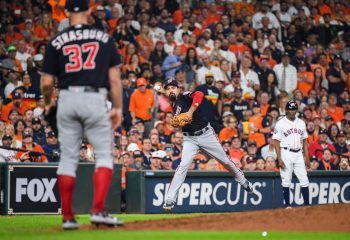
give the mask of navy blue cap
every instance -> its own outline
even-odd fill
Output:
[[[260,104],[258,102],[254,102],[252,107],[255,108],[260,108]]]
[[[319,135],[322,134],[328,134],[328,131],[325,129],[321,128],[319,131]]]
[[[252,163],[256,162],[256,159],[252,156],[248,156],[246,160],[247,163]]]
[[[342,56],[339,54],[335,54],[334,56],[334,60],[342,60]]]
[[[28,132],[23,132],[22,137],[24,138],[22,139],[29,137],[33,137],[32,133]]]
[[[290,57],[290,55],[286,50],[282,55],[282,57],[285,57],[286,56]]]
[[[32,124],[41,124],[41,122],[40,118],[37,117],[32,119]]]
[[[337,137],[344,136],[342,137],[346,137],[346,133],[342,130],[341,129],[337,135]]]
[[[178,87],[179,87],[178,83],[175,79],[171,78],[167,79],[167,80],[163,82],[163,88],[165,89],[168,87],[166,86],[172,85]]]
[[[13,139],[11,135],[6,134],[2,137],[2,141],[7,140],[12,140]]]
[[[297,110],[298,109],[298,105],[297,102],[296,102],[292,100],[293,101],[289,101],[286,105],[286,110]]]
[[[87,11],[89,8],[89,0],[68,0],[66,4],[66,7],[69,12],[80,12]]]
[[[50,131],[49,133],[48,131],[48,135],[49,139],[51,137],[57,137],[54,131]]]

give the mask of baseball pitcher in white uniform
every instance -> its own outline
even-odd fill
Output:
[[[309,182],[307,174],[306,167],[310,167],[310,165],[308,149],[306,125],[304,121],[296,117],[298,106],[295,101],[289,101],[286,105],[286,116],[282,117],[276,124],[274,131],[273,138],[275,142],[275,148],[276,150],[278,163],[280,167],[280,173],[282,181],[283,193],[286,208],[291,208],[290,201],[290,188],[293,170],[300,183],[301,191],[304,201],[304,205],[309,205]]]

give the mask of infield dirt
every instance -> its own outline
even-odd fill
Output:
[[[207,214],[194,217],[143,221],[139,221],[128,223],[117,230],[145,230],[149,231],[156,230],[170,230],[174,231],[187,230],[222,231],[317,231],[335,231],[350,232],[350,204],[335,204],[333,205],[323,205],[304,207],[298,207],[290,209],[278,209],[257,211],[219,214]]]

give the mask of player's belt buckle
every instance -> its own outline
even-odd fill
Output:
[[[84,87],[82,86],[69,86],[67,89],[72,92],[84,92]]]

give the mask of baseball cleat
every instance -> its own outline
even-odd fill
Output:
[[[248,192],[248,194],[255,194],[253,185],[252,184],[252,183],[247,180],[246,181],[242,186],[244,190]]]
[[[124,222],[115,217],[114,217],[106,212],[100,212],[96,213],[92,213],[90,217],[90,222],[95,225],[97,226],[100,225],[105,225],[113,227],[116,226],[120,226],[124,225]]]
[[[174,208],[175,204],[174,202],[165,202],[163,206],[163,209],[167,211],[170,211]]]
[[[63,230],[74,230],[79,229],[80,225],[77,223],[75,219],[70,219],[72,220],[63,220],[62,226]]]

